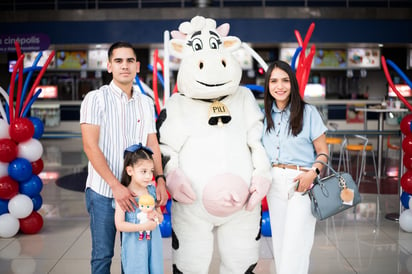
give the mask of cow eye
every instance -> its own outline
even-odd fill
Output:
[[[219,47],[219,40],[214,37],[210,37],[209,42],[210,48],[213,49],[218,49]]]
[[[192,43],[192,47],[194,51],[198,51],[203,49],[203,45],[201,40],[199,38],[195,38],[197,39],[194,39]]]

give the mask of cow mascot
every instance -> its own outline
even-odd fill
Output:
[[[169,159],[165,166],[168,189],[173,199],[172,206],[172,241],[173,273],[208,274],[215,241],[220,255],[220,273],[251,273],[258,262],[260,235],[261,201],[267,193],[271,183],[270,164],[261,142],[263,130],[263,115],[251,91],[240,85],[242,71],[239,63],[231,53],[242,45],[238,37],[228,36],[229,24],[224,24],[217,28],[215,20],[197,16],[190,21],[181,23],[178,30],[171,32],[170,53],[181,60],[177,78],[177,84],[179,92],[170,97],[165,106],[166,114],[159,130],[162,154]]]

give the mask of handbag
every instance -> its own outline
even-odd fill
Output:
[[[361,202],[361,199],[358,188],[352,177],[349,173],[341,172],[337,172],[329,165],[322,161],[318,160],[314,162],[320,163],[329,169],[331,175],[321,178],[319,176],[314,180],[314,184],[308,193],[311,200],[311,209],[313,216],[317,218],[317,220],[323,220],[345,210],[355,206]]]

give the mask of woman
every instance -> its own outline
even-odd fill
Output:
[[[267,197],[270,215],[276,274],[291,274],[308,273],[310,253],[313,245],[316,220],[311,213],[311,204],[308,195],[304,195],[322,169],[322,164],[313,162],[318,159],[327,163],[328,151],[325,133],[327,129],[317,109],[313,106],[305,103],[300,96],[296,75],[288,64],[282,61],[276,61],[268,67],[265,79],[264,107],[265,113],[265,123],[263,137],[263,144],[272,164],[272,174],[273,182]]]

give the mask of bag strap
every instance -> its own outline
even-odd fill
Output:
[[[315,160],[314,163],[319,163],[323,165],[329,169],[335,176],[338,176],[339,175],[329,164],[324,162],[324,161],[319,160]]]

